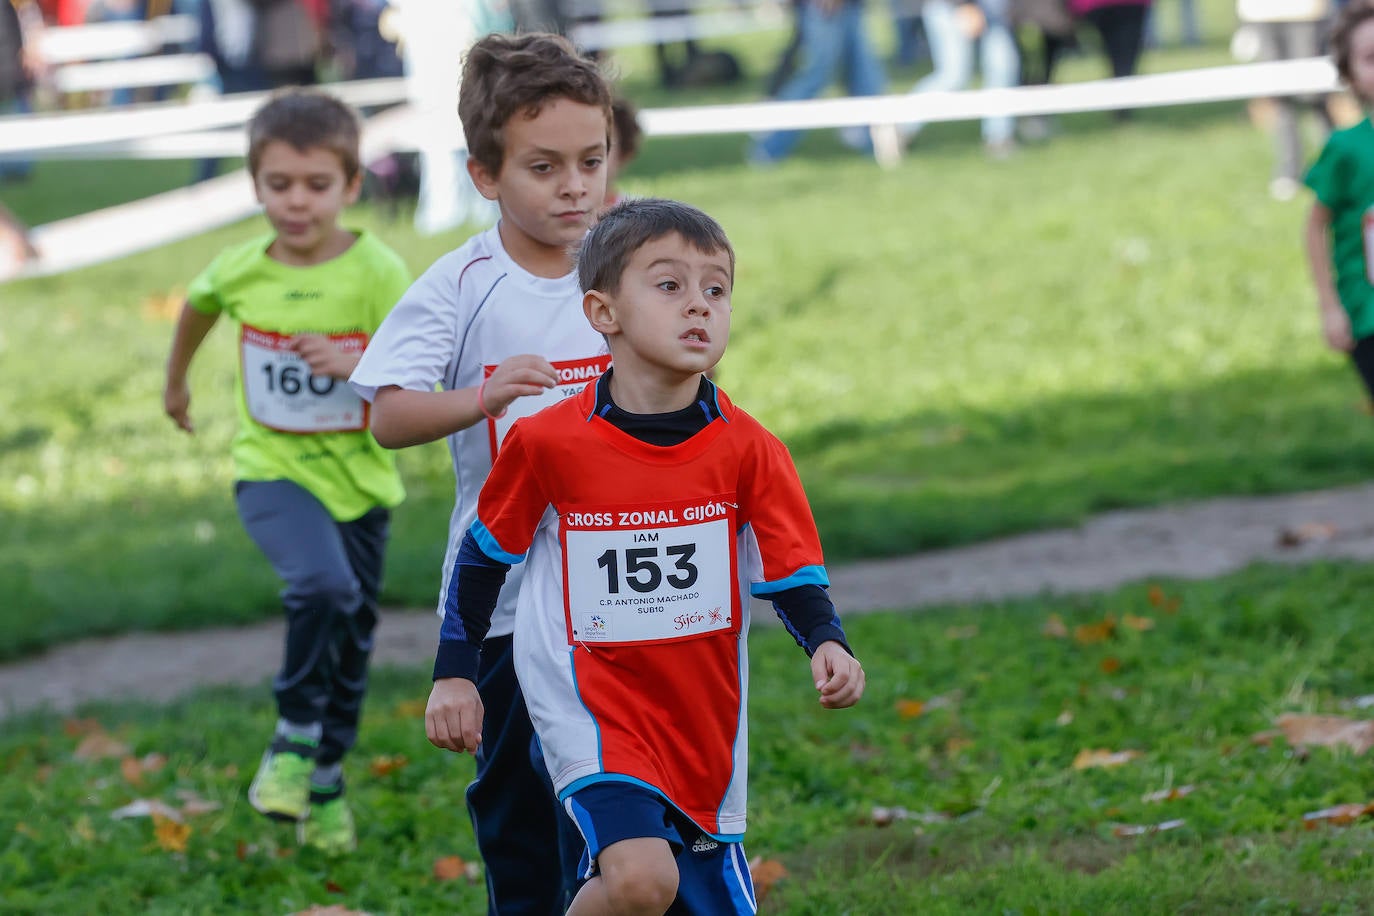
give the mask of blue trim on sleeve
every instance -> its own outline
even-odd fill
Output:
[[[469,529],[474,538],[484,554],[494,560],[513,565],[524,561],[526,554],[512,554],[503,550],[494,537],[479,519],[475,519]]]
[[[825,567],[820,565],[813,565],[800,568],[791,575],[781,580],[752,583],[750,589],[752,595],[758,597],[764,597],[772,593],[804,585],[816,585],[828,588],[830,584]]]

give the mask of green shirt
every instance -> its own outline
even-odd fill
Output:
[[[311,376],[307,363],[288,348],[293,335],[312,333],[329,335],[346,350],[360,352],[410,283],[409,273],[399,256],[370,234],[362,232],[348,250],[327,262],[306,267],[288,266],[265,254],[274,237],[269,235],[226,249],[190,284],[188,304],[206,315],[226,314],[234,321],[239,367],[235,384],[240,425],[231,446],[235,472],[240,480],[293,480],[317,497],[337,521],[355,520],[376,506],[395,507],[405,496],[393,453],[378,444],[367,427],[367,406],[344,380]]]
[[[1342,305],[1350,317],[1353,335],[1358,339],[1374,336],[1374,288],[1370,276],[1374,258],[1374,125],[1366,118],[1355,126],[1333,133],[1319,157],[1307,173],[1305,183],[1315,192],[1317,200],[1331,212],[1331,248],[1337,291]]]

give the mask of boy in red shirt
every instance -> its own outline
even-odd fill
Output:
[[[481,646],[500,585],[513,562],[530,561],[515,618],[515,665],[556,792],[587,840],[582,886],[568,913],[753,913],[756,907],[741,839],[745,830],[748,595],[770,599],[811,661],[812,680],[827,709],[852,706],[864,692],[864,671],[849,649],[829,596],[819,540],[800,481],[785,447],[706,379],[728,342],[735,255],[718,223],[689,205],[643,198],[607,210],[583,242],[577,261],[585,315],[611,348],[612,368],[578,394],[514,424],[478,499],[478,511],[459,551],[455,601],[445,612],[426,721],[428,737],[440,748],[476,751],[484,712],[474,683]]]

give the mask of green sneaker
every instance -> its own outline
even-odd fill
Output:
[[[248,791],[249,803],[259,812],[273,819],[298,822],[307,815],[310,796],[310,779],[315,767],[314,760],[279,746],[281,742],[274,742],[273,747],[266,752]]]
[[[317,849],[329,855],[341,855],[355,851],[357,846],[357,838],[355,824],[346,798],[340,794],[326,801],[312,801],[309,807],[309,817],[298,823],[297,830],[298,841],[301,845]]]

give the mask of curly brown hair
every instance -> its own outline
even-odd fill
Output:
[[[358,173],[360,165],[360,130],[358,118],[352,108],[337,98],[320,90],[293,87],[278,91],[252,117],[248,124],[248,160],[250,174],[256,177],[264,148],[272,141],[282,141],[302,152],[314,148],[321,148],[334,153],[339,157],[346,179],[351,182]]]
[[[582,57],[568,40],[554,34],[528,33],[518,35],[490,34],[477,41],[467,52],[463,67],[458,110],[470,156],[494,175],[500,172],[504,156],[503,128],[517,112],[533,118],[550,100],[565,99],[600,108],[606,116],[608,146],[610,141],[612,96],[609,84],[594,62]]]
[[[1374,0],[1351,0],[1339,13],[1333,27],[1330,39],[1331,51],[1340,78],[1348,84],[1351,82],[1351,42],[1355,29],[1364,22],[1374,18]],[[1362,101],[1374,101],[1366,99]]]

